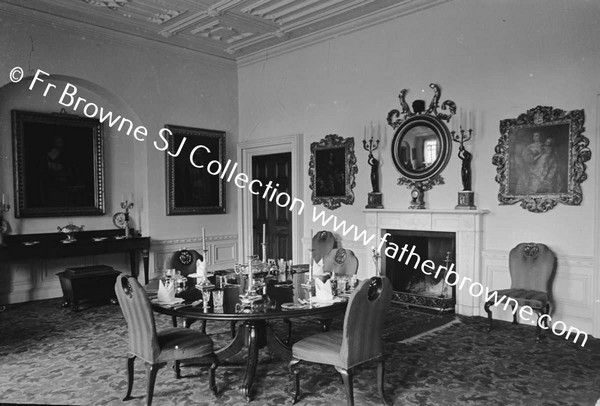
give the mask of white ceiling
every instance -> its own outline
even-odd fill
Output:
[[[107,31],[111,34],[139,37],[238,62],[267,51],[280,52],[302,46],[380,22],[419,11],[449,0],[0,0],[0,10],[8,10],[50,20],[55,23]]]

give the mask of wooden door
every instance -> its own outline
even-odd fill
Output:
[[[281,193],[286,193],[292,197],[291,182],[291,152],[278,154],[254,156],[252,160],[252,179],[260,180],[261,188],[255,183],[253,190],[260,193],[252,196],[252,205],[253,253],[257,255],[262,259],[262,236],[263,224],[266,224],[267,258],[278,259],[292,259],[292,230],[291,213],[288,207],[280,207],[276,202],[277,196]],[[263,196],[267,187],[266,197]],[[286,201],[282,198],[281,203]]]

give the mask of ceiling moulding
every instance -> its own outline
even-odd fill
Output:
[[[291,39],[283,43],[274,45],[248,54],[237,58],[237,64],[238,68],[266,61],[266,60],[298,50],[339,36],[344,35],[388,21],[412,14],[420,11],[452,1],[453,0],[417,0],[413,1],[403,1],[391,6],[322,30],[296,38]]]
[[[76,29],[79,33],[87,35],[98,40],[107,39],[117,43],[124,44],[146,50],[150,49],[155,50],[159,49],[180,55],[186,53],[196,58],[200,58],[201,61],[214,66],[231,68],[236,66],[234,57],[228,55],[226,56],[212,54],[185,46],[171,43],[157,39],[151,39],[141,36],[102,27],[87,23],[80,22],[52,14],[35,10],[25,7],[5,3],[0,0],[0,13],[7,15],[11,15],[24,18],[34,23],[54,28],[60,28],[68,30]]]

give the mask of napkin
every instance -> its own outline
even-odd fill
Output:
[[[315,278],[315,295],[312,301],[320,302],[324,302],[333,301],[334,297],[331,286],[331,280],[327,280],[326,282],[322,282],[319,278]]]
[[[196,274],[205,279],[207,278],[207,265],[205,260],[197,259],[196,264]]]
[[[175,297],[175,287],[173,283],[169,283],[166,287],[162,280],[159,280],[159,287],[157,295],[157,301],[162,304],[170,304],[183,302],[183,299]]]
[[[322,275],[324,274],[323,267],[323,259],[321,259],[318,263],[313,260],[312,263],[313,275]]]

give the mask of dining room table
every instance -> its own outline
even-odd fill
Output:
[[[178,303],[159,302],[157,296],[159,280],[152,280],[146,287],[153,309],[157,313],[184,319],[187,328],[195,321],[224,321],[235,322],[234,336],[227,344],[214,351],[221,365],[242,351],[247,351],[245,375],[240,388],[246,401],[250,401],[252,396],[251,392],[259,360],[259,350],[267,349],[272,356],[288,362],[291,358],[291,346],[288,341],[278,336],[274,330],[272,323],[278,320],[285,320],[291,327],[290,319],[304,317],[313,317],[317,319],[332,318],[344,312],[347,306],[348,294],[342,294],[328,300],[320,300],[314,296],[314,287],[311,294],[310,285],[306,284],[306,274],[298,273],[288,280],[280,280],[268,277],[254,283],[252,294],[255,298],[248,301],[247,275],[237,275],[237,283],[227,283],[218,287],[209,285],[202,287],[191,282],[185,289],[181,289],[176,295]],[[223,306],[215,305],[215,298],[222,295]]]

